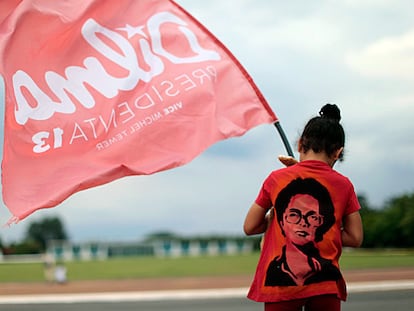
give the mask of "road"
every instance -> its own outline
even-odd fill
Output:
[[[172,279],[138,280],[118,282],[71,282],[65,285],[49,284],[42,284],[0,283],[0,311],[129,311],[136,310],[163,311],[167,308],[170,311],[182,310],[197,311],[215,310],[238,311],[255,311],[263,310],[263,304],[250,301],[245,297],[248,289],[245,285],[250,283],[250,277],[214,278],[190,278]],[[414,310],[414,269],[403,268],[390,271],[383,270],[359,271],[352,273],[347,273],[349,298],[342,306],[342,311],[377,311],[394,310],[403,311]]]
[[[342,311],[387,311],[392,310],[405,311],[414,310],[414,290],[407,290],[403,291],[394,291],[380,292],[358,293],[351,294],[347,302],[342,305]]]
[[[202,298],[190,299],[192,298],[159,300],[153,301],[144,299],[140,301],[105,301],[87,302],[81,303],[77,302],[45,303],[20,303],[16,304],[12,303],[0,304],[0,311],[105,311],[132,311],[139,310],[162,311],[168,310],[171,311],[185,310],[192,311],[205,311],[210,310],[221,311],[259,311],[263,310],[263,304],[252,302],[243,297],[228,298]],[[342,308],[343,311],[386,311],[392,310],[405,311],[412,311],[414,308],[414,290],[405,290],[377,291],[351,294],[347,302],[343,303]]]

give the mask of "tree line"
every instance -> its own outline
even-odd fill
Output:
[[[372,208],[367,200],[364,196],[360,196],[359,199],[361,206],[361,215],[364,227],[364,241],[362,247],[369,248],[410,248],[414,247],[414,193],[411,193],[392,198],[385,203],[382,208],[378,209]]]
[[[0,246],[3,254],[6,255],[35,254],[41,254],[45,252],[49,240],[69,240],[63,222],[57,217],[49,217],[41,220],[30,223],[22,240],[18,242],[13,242],[9,244],[2,243],[0,239]]]
[[[366,197],[362,195],[358,196],[361,206],[361,215],[364,227],[364,239],[362,247],[367,248],[414,248],[414,192],[392,198],[386,202],[379,208],[372,207]],[[4,255],[25,254],[40,254],[45,252],[49,240],[69,240],[64,224],[57,216],[30,223],[22,240],[18,242],[14,242],[7,245],[0,240],[0,247]],[[257,236],[257,249],[259,249],[260,236]]]

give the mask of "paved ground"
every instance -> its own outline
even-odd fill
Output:
[[[193,277],[171,278],[143,279],[122,280],[114,281],[69,281],[65,284],[45,283],[0,283],[0,295],[48,294],[63,293],[86,293],[109,292],[129,292],[163,290],[198,289],[221,288],[234,288],[249,287],[253,275],[242,275],[244,276],[222,277]],[[360,270],[344,271],[343,273],[347,283],[352,283],[393,280],[414,280],[414,268],[401,268],[399,269]]]

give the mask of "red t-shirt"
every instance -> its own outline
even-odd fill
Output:
[[[342,251],[341,230],[343,217],[359,210],[360,206],[352,184],[348,178],[335,171],[327,164],[320,161],[308,160],[289,167],[274,171],[267,177],[255,202],[263,208],[268,210],[275,206],[273,219],[266,232],[261,254],[254,279],[247,298],[262,302],[273,302],[297,299],[326,294],[335,294],[342,300],[346,299],[346,291],[345,282],[340,271],[338,262]]]

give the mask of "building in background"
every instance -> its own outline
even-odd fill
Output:
[[[56,262],[61,261],[86,260],[103,260],[116,257],[135,256],[177,257],[185,256],[220,255],[232,255],[236,254],[249,253],[255,250],[256,239],[247,238],[229,237],[189,238],[183,238],[169,235],[163,236],[155,236],[141,242],[91,242],[75,243],[68,241],[63,241],[55,240],[49,241],[47,249],[47,255],[53,258]]]

